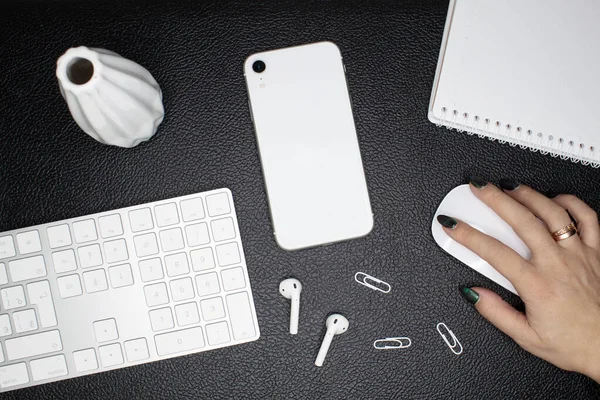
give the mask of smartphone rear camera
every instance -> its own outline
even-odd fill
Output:
[[[265,71],[266,69],[266,65],[263,61],[259,60],[257,61],[255,61],[252,66],[253,70],[257,73],[261,73]]]

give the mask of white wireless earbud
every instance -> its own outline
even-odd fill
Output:
[[[326,323],[327,331],[321,346],[316,360],[315,365],[319,367],[323,365],[325,358],[332,341],[334,335],[341,334],[348,330],[349,324],[348,320],[343,316],[339,314],[332,314],[327,318]]]
[[[302,289],[302,285],[298,280],[293,278],[289,278],[281,282],[279,288],[280,293],[286,298],[291,300],[290,332],[290,334],[294,335],[298,333],[299,313],[300,303],[300,294]]]

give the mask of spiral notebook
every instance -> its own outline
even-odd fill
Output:
[[[600,0],[451,0],[428,114],[430,122],[507,143],[595,166],[600,167]]]

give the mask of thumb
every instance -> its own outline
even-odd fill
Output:
[[[517,342],[522,347],[526,349],[539,342],[539,338],[537,334],[530,325],[525,314],[516,310],[498,295],[492,291],[484,288],[476,287],[470,288],[466,287],[461,289],[463,296],[472,304],[474,304],[478,312],[486,319],[500,330]]]

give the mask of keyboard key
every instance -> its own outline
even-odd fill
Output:
[[[42,281],[38,282],[27,284],[27,289],[30,302],[38,307],[38,312],[41,325],[44,328],[58,325],[57,324],[57,320],[55,312],[52,294],[50,290],[50,286],[48,281]]]
[[[22,255],[37,252],[41,250],[41,243],[38,231],[36,230],[26,232],[17,234],[16,237],[18,245],[19,251]]]
[[[204,208],[203,206],[202,199],[200,197],[181,201],[180,204],[182,213],[182,217],[184,222],[188,222],[196,220],[205,218]]]
[[[0,290],[0,297],[2,297],[2,304],[5,310],[26,306],[25,294],[22,286],[12,286],[14,287],[5,288]]]
[[[176,276],[189,273],[189,267],[186,254],[184,253],[178,253],[171,255],[165,256],[165,262],[168,276]]]
[[[12,329],[11,327],[9,315],[5,314],[1,315],[0,316],[0,337],[7,336],[12,334]]]
[[[41,355],[62,350],[62,343],[58,329],[45,332],[6,340],[5,343],[6,349],[6,353],[8,360],[13,360]]]
[[[173,317],[171,310],[168,306],[167,308],[156,309],[149,312],[150,320],[153,331],[159,331],[169,329],[174,327]]]
[[[143,257],[156,254],[159,252],[156,236],[154,233],[143,234],[145,235],[134,236],[134,244],[136,251],[137,257]]]
[[[163,251],[167,252],[184,248],[184,243],[181,228],[174,228],[169,230],[159,231],[160,238]]]
[[[83,273],[83,277],[86,291],[88,293],[93,293],[103,291],[108,289],[108,285],[105,272],[102,268],[95,270]]]
[[[208,210],[208,214],[212,217],[227,214],[229,214],[231,211],[229,203],[229,197],[227,193],[217,193],[219,194],[210,195],[206,197],[207,206]]]
[[[129,264],[125,264],[123,265],[116,266],[108,268],[111,285],[114,288],[118,288],[133,285],[134,282],[132,273],[131,268]]]
[[[163,334],[155,336],[155,342],[158,355],[162,356],[180,352],[188,351],[204,347],[205,345],[202,329],[201,327],[197,327]]]
[[[57,278],[57,282],[61,298],[68,298],[78,296],[82,294],[82,289],[80,280],[79,275],[75,274]]]
[[[35,360],[30,362],[32,376],[34,381],[38,381],[67,375],[68,373],[65,356],[61,354],[49,357]]]
[[[179,223],[179,220],[176,203],[168,203],[166,204],[159,205],[154,208],[157,223],[158,227],[163,227]]]
[[[188,246],[193,247],[209,243],[210,239],[208,231],[208,225],[205,223],[200,223],[186,226],[185,229]]]
[[[225,244],[216,246],[216,250],[218,261],[220,266],[226,266],[240,263],[241,259],[237,243],[233,242]]]
[[[14,242],[12,236],[2,236],[4,237],[0,237],[0,259],[12,257],[16,255],[16,251],[14,246]]]
[[[221,275],[223,286],[225,291],[229,291],[241,289],[246,286],[244,274],[242,267],[233,268],[221,271]]]
[[[6,267],[4,263],[0,263],[0,285],[7,284],[8,282],[8,277]]]
[[[127,341],[124,344],[127,360],[130,362],[134,362],[143,360],[149,358],[149,352],[146,340],[145,338],[141,338]]]
[[[102,346],[98,348],[99,353],[101,362],[103,367],[108,367],[123,364],[124,361],[122,352],[121,347],[119,343],[114,344]]]
[[[217,274],[213,272],[214,273],[209,273],[196,276],[196,282],[199,296],[205,296],[218,293],[220,292],[220,289]]]
[[[128,254],[127,247],[126,243],[124,239],[113,240],[115,241],[104,242],[104,249],[107,263],[112,263],[116,262],[125,261],[129,258]]]
[[[109,238],[122,235],[123,234],[123,230],[121,218],[119,214],[111,214],[113,215],[103,216],[98,219],[100,231],[102,238]]]
[[[47,228],[47,232],[50,248],[57,248],[71,245],[72,241],[68,224],[63,224],[61,225],[55,226]]]
[[[5,360],[3,350],[2,351],[2,346],[0,346],[0,363],[3,363]]]
[[[152,218],[151,211],[148,207],[136,210],[129,212],[129,218],[132,232],[138,232],[150,229],[152,229],[154,226]]]
[[[169,298],[167,292],[167,288],[165,283],[159,283],[145,286],[144,289],[145,296],[148,307],[153,307],[158,305],[165,304],[169,302]]]
[[[235,340],[240,340],[252,338],[256,335],[256,333],[252,316],[253,315],[249,300],[248,293],[242,292],[226,296],[226,298],[230,321]]]
[[[173,301],[177,302],[193,298],[195,295],[191,278],[181,278],[183,279],[174,280],[170,282],[171,293]]]
[[[211,226],[213,237],[216,242],[233,239],[235,238],[235,229],[232,217],[223,219],[215,220],[211,221]]]
[[[208,343],[211,345],[217,345],[229,342],[230,340],[229,328],[228,327],[227,322],[223,321],[218,323],[212,324],[206,326],[206,332]]]
[[[197,306],[195,302],[175,306],[175,310],[178,326],[184,326],[194,324],[200,322],[200,318]]]
[[[46,276],[47,272],[43,256],[39,255],[37,256],[11,261],[8,264],[11,278],[13,282],[17,282]]]
[[[52,258],[54,266],[54,269],[57,274],[65,272],[72,271],[77,269],[77,265],[74,251],[71,249],[61,251],[52,253]]]
[[[201,249],[190,251],[190,255],[192,266],[194,271],[199,271],[211,269],[215,267],[215,264],[212,249],[210,248],[205,248]]]
[[[75,363],[75,367],[78,372],[83,372],[92,370],[96,370],[98,368],[98,364],[95,351],[93,348],[73,352],[73,358]]]
[[[139,262],[139,266],[141,278],[143,282],[148,282],[164,278],[161,260],[158,258],[154,258],[152,259],[144,260]]]
[[[38,328],[35,312],[33,309],[24,310],[22,311],[12,313],[16,333],[20,333],[35,330],[39,329]]]
[[[119,337],[117,329],[116,320],[113,318],[93,322],[93,324],[96,340],[100,343],[115,340],[117,340]]]
[[[0,388],[8,388],[10,387],[28,383],[29,382],[29,378],[25,362],[12,365],[0,367]]]
[[[97,244],[87,246],[78,248],[79,259],[81,268],[89,268],[102,265],[103,261],[100,246]]]
[[[98,239],[96,229],[95,221],[92,218],[87,220],[79,221],[73,223],[73,229],[76,243],[83,243],[91,241],[94,241]]]
[[[202,315],[205,321],[209,321],[217,319],[224,318],[225,316],[225,312],[222,299],[219,297],[200,301],[200,307],[202,311]]]

